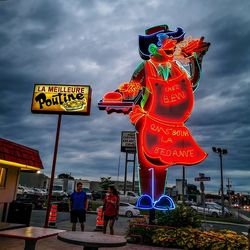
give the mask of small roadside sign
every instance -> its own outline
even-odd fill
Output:
[[[122,131],[121,138],[121,152],[136,152],[136,136],[135,131]]]
[[[204,177],[206,176],[202,177],[197,177],[196,176],[195,181],[209,181],[212,179],[209,177]]]

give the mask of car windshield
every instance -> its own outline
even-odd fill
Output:
[[[221,206],[217,204],[209,204],[208,205],[210,208],[219,209],[220,211],[221,207]]]
[[[221,206],[217,204],[213,204],[214,207],[218,209],[221,209]]]

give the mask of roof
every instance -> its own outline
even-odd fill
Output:
[[[43,169],[43,165],[41,160],[40,158],[39,151],[19,144],[0,138],[0,164],[3,165],[7,165],[21,168],[21,170],[38,170]]]

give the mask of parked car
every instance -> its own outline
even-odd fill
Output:
[[[43,195],[47,195],[48,193],[46,189],[41,189],[41,194]]]
[[[20,194],[24,194],[24,187],[20,186],[18,186],[17,193],[17,194],[22,195]]]
[[[139,210],[133,205],[129,203],[124,202],[120,202],[119,209],[119,215],[125,215],[127,217],[139,216],[140,214],[140,210]]]
[[[41,195],[31,194],[18,194],[16,200],[17,202],[22,203],[32,203],[32,208],[35,209],[43,209],[45,201],[46,201],[45,197]]]
[[[69,199],[66,197],[61,200],[59,201],[53,201],[52,203],[57,205],[57,211],[60,212],[68,212],[69,210]]]
[[[35,192],[34,188],[26,187],[19,185],[17,190],[17,194],[35,194]]]
[[[233,206],[231,207],[236,208],[240,208],[240,204],[236,203],[231,205]]]
[[[46,194],[42,189],[38,188],[33,188],[33,190],[35,194],[44,195]]]
[[[205,203],[205,207],[202,205],[190,206],[195,210],[200,214],[203,214],[211,216],[216,217],[222,216],[222,208],[221,206],[214,202],[207,202]],[[226,208],[224,206],[224,213],[226,216],[230,216],[231,215],[230,211]]]
[[[250,209],[250,205],[243,205],[243,209],[245,210],[249,210]]]
[[[197,205],[197,203],[193,201],[186,200],[185,202],[184,200],[184,204],[187,206],[193,206]],[[182,199],[181,201],[180,199],[178,202],[177,200],[177,205],[182,205],[183,203]]]
[[[139,197],[138,194],[132,191],[126,191],[125,194],[123,192],[119,191],[119,193],[120,201],[130,203],[134,203],[134,205],[137,201]]]
[[[93,191],[91,194],[91,198],[94,200],[102,200],[105,196],[107,192],[108,191]]]

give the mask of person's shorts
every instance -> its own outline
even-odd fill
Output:
[[[72,223],[77,223],[79,220],[79,223],[82,223],[86,221],[86,211],[84,210],[71,210],[70,214],[71,222]]]
[[[110,216],[104,215],[104,220],[115,220],[117,216],[116,215],[112,216]]]

